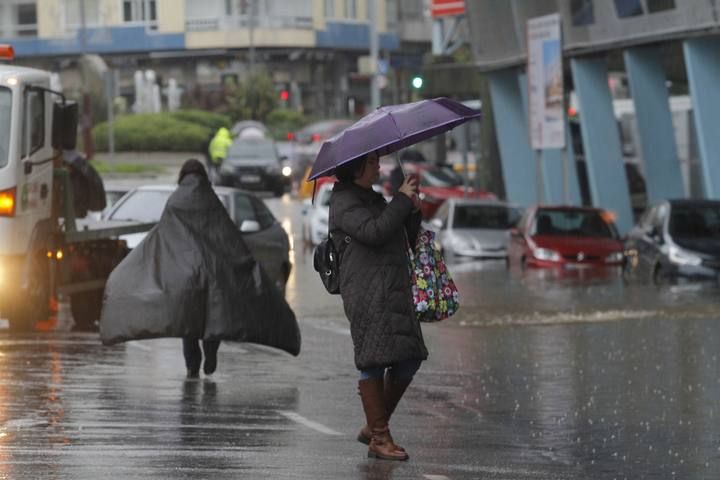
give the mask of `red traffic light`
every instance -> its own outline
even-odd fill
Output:
[[[288,90],[282,90],[280,93],[280,100],[285,101],[289,100],[289,94]]]

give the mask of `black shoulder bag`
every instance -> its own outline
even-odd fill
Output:
[[[331,294],[340,294],[339,277],[340,263],[342,252],[338,250],[330,233],[329,237],[316,246],[314,251],[313,262],[314,269],[319,273],[321,280],[327,291]],[[346,235],[344,239],[345,245],[349,244],[351,238]]]

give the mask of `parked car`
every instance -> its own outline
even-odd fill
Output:
[[[242,233],[245,240],[254,257],[263,267],[268,275],[283,292],[291,270],[289,255],[290,244],[287,234],[261,199],[249,192],[242,191],[234,188],[214,186],[215,192]],[[141,186],[133,189],[120,199],[105,217],[108,220],[120,222],[126,221],[157,222],[160,218],[169,197],[178,186],[169,184],[167,185]],[[146,232],[120,236],[125,241],[130,249],[139,244],[145,236]]]
[[[106,207],[101,211],[93,211],[88,213],[88,218],[95,220],[100,220],[105,217],[110,210],[117,201],[128,192],[130,188],[126,187],[120,187],[106,186],[105,189]]]
[[[329,204],[334,182],[326,182],[319,186],[316,192],[314,202],[310,199],[306,199],[302,211],[303,217],[302,238],[305,243],[314,246],[322,242],[328,235],[329,211]]]
[[[436,238],[447,260],[451,261],[459,257],[482,259],[506,259],[510,238],[510,231],[520,218],[520,208],[502,202],[478,199],[460,198],[451,198],[443,203],[429,223],[429,227],[437,232]]]
[[[626,240],[626,251],[627,259],[624,271],[626,278],[659,284],[673,282],[681,279],[718,281],[720,277],[720,201],[693,199],[661,201],[646,210],[635,227],[629,233]]]
[[[291,187],[291,168],[282,164],[283,159],[278,153],[275,143],[272,139],[257,137],[250,138],[239,138],[234,140],[228,151],[227,157],[220,166],[216,183],[220,185],[256,190],[272,191],[276,196],[280,196]]]
[[[354,123],[353,120],[345,119],[330,119],[316,122],[308,125],[291,135],[291,140],[301,144],[310,144],[315,143],[319,146],[323,142],[331,138]]]
[[[417,175],[418,181],[422,215],[424,219],[431,219],[442,203],[450,198],[461,198],[465,197],[463,177],[447,165],[433,165],[418,163],[408,163],[403,166],[406,175]],[[491,200],[498,200],[494,194],[468,187],[467,198]]]
[[[261,122],[253,120],[243,120],[235,123],[231,129],[231,134],[233,138],[240,137],[240,138],[247,137],[270,137],[270,132],[266,125]]]
[[[597,208],[562,206],[535,206],[527,209],[517,227],[511,231],[511,238],[508,256],[510,266],[516,265],[522,268],[533,267],[557,267],[572,268],[595,267],[620,267],[624,262],[624,248],[610,213]]]

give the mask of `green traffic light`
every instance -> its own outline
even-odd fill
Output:
[[[419,76],[417,76],[412,79],[412,85],[415,89],[419,89],[422,87],[423,83],[423,78]]]

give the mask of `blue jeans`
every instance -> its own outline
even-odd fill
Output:
[[[411,381],[421,364],[421,360],[407,360],[384,367],[376,367],[360,370],[360,380],[383,378],[386,372],[395,379],[400,380]]]

